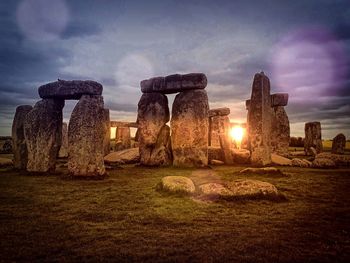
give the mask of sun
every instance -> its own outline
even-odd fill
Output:
[[[244,130],[243,128],[239,126],[234,126],[236,127],[231,128],[230,133],[230,135],[233,141],[235,141],[238,147],[240,148],[241,142],[244,134]]]

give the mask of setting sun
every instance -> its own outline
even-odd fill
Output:
[[[243,128],[239,126],[237,126],[233,127],[230,131],[230,135],[233,141],[235,141],[238,147],[240,148],[241,142],[244,134],[244,130]]]

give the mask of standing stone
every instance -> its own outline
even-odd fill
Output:
[[[270,84],[269,78],[262,73],[255,74],[252,89],[251,99],[249,104],[248,119],[248,124],[249,140],[251,155],[251,161],[252,165],[263,166],[271,163],[271,112]]]
[[[340,133],[335,137],[333,139],[332,146],[332,150],[331,152],[335,154],[344,154],[344,152],[346,144],[346,138],[344,134]]]
[[[59,158],[63,158],[68,157],[68,127],[67,123],[64,122],[62,126],[62,140],[60,149],[58,155]]]
[[[130,127],[120,127],[120,126],[116,128],[116,135],[115,137],[116,149],[114,150],[118,151],[130,148],[131,146],[131,142]]]
[[[61,145],[62,127],[62,109],[64,105],[64,101],[55,99],[43,99],[35,104],[34,108],[25,116],[24,133],[28,151],[28,156],[27,171],[32,172],[50,172],[55,170],[56,158]]]
[[[272,108],[271,132],[271,151],[280,155],[288,155],[289,144],[290,140],[290,129],[289,120],[286,112],[283,106],[277,106]]]
[[[106,131],[104,139],[104,154],[105,156],[109,154],[110,152],[110,141],[111,133],[110,116],[109,109],[104,109],[104,117],[105,123],[104,123]]]
[[[179,93],[175,98],[172,109],[171,130],[172,131],[171,136],[173,155],[174,160],[173,163],[175,166],[200,167],[208,165],[208,134],[209,128],[208,113],[209,107],[207,94],[205,90],[192,90]]]
[[[209,136],[209,145],[215,147],[219,147],[220,143],[219,136],[226,136],[228,141],[230,141],[229,140],[230,121],[228,116],[215,116],[210,118],[209,119],[209,131],[210,129]]]
[[[24,135],[24,124],[26,115],[33,109],[33,107],[29,105],[21,105],[16,108],[16,111],[12,125],[12,131],[13,149],[13,153],[14,155],[13,160],[14,168],[19,169],[26,169],[28,158],[28,153]]]
[[[146,93],[142,95],[138,105],[138,115],[137,120],[138,126],[137,135],[139,144],[140,156],[140,163],[143,165],[152,166],[167,165],[171,165],[172,161],[170,138],[170,129],[166,124],[169,120],[168,98],[164,95],[159,93]]]
[[[103,97],[98,95],[83,95],[73,110],[70,120],[68,130],[68,136],[69,140],[68,147],[69,151],[68,164],[68,171],[74,176],[82,176],[99,177],[105,175],[104,156],[104,142],[106,133],[105,116]]]
[[[321,126],[320,122],[308,122],[310,123],[305,123],[305,133],[304,150],[307,155],[313,155],[313,154],[310,148],[313,147],[316,151],[316,153],[321,153],[323,148],[322,144],[321,131]]]

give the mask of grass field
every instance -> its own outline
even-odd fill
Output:
[[[65,176],[65,169],[46,176],[30,176],[9,170],[0,169],[0,261],[51,261],[64,262],[68,261],[161,262],[350,262],[350,171],[344,169],[324,170],[293,168],[280,168],[288,175],[275,177],[248,175],[243,176],[236,173],[244,167],[223,166],[212,169],[223,181],[249,177],[273,183],[286,197],[288,201],[278,202],[264,200],[228,202],[224,201],[208,202],[201,202],[189,197],[173,196],[155,191],[156,186],[163,176],[170,175],[192,176],[195,170],[170,168],[150,169],[128,166],[121,169],[110,171],[108,179],[99,181],[71,180]]]

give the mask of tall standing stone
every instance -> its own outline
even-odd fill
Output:
[[[208,115],[209,107],[207,94],[205,90],[190,90],[179,93],[175,98],[172,109],[171,130],[171,137],[174,162],[173,163],[175,166],[200,167],[208,165],[208,138],[209,126]]]
[[[344,152],[346,144],[346,138],[344,134],[341,133],[339,134],[333,138],[332,145],[332,150],[331,152],[335,154],[344,154]]]
[[[277,106],[272,108],[271,132],[271,151],[280,155],[287,155],[288,153],[290,138],[290,129],[289,120],[286,112],[283,106]]]
[[[216,109],[213,109],[209,110],[208,115],[209,113],[209,146],[218,147],[220,146],[220,143],[219,136],[227,136],[228,141],[229,139],[230,121],[228,116],[230,113],[230,109],[228,108],[220,108]]]
[[[67,123],[64,122],[62,126],[62,140],[60,148],[58,155],[59,158],[63,158],[68,157],[68,127]]]
[[[111,133],[110,116],[109,109],[104,109],[104,122],[106,133],[105,132],[104,143],[104,155],[108,155],[110,152],[110,143]]]
[[[310,148],[314,148],[318,154],[319,153],[322,152],[323,147],[322,144],[321,130],[321,126],[320,122],[307,122],[309,123],[305,123],[305,134],[304,149],[305,153],[309,155],[313,155],[312,149]]]
[[[271,112],[270,86],[270,82],[268,77],[266,77],[263,72],[255,74],[252,88],[252,92],[251,97],[248,114],[248,124],[249,140],[251,155],[251,161],[252,165],[263,166],[271,163]]]
[[[68,171],[74,176],[82,176],[99,177],[105,175],[104,156],[104,142],[106,134],[105,115],[103,97],[98,95],[83,95],[73,110],[70,120],[68,130],[68,136],[69,140],[68,147],[69,151],[68,164]]]
[[[62,128],[62,109],[65,101],[57,99],[43,99],[35,104],[34,108],[25,116],[24,133],[28,151],[28,156],[27,171],[32,172],[49,172],[55,170],[56,159],[61,144]]]
[[[12,131],[13,149],[13,153],[14,155],[13,160],[14,168],[19,169],[26,169],[28,158],[28,153],[24,135],[24,124],[26,115],[33,109],[33,107],[29,105],[21,105],[16,108],[16,111],[12,125]]]
[[[166,124],[169,120],[168,98],[164,95],[159,93],[146,93],[142,95],[138,105],[138,115],[137,120],[138,126],[137,135],[139,144],[140,158],[140,163],[149,166],[170,165],[172,162],[170,139],[170,129]]]
[[[131,140],[130,127],[126,127],[118,126],[116,129],[116,134],[115,138],[116,146],[116,151],[127,149],[131,147]]]

